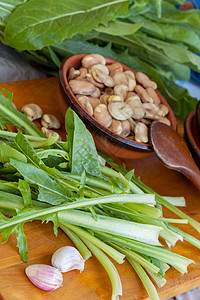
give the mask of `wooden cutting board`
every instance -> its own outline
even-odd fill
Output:
[[[63,246],[73,244],[64,233],[60,229],[57,238],[53,233],[52,224],[42,224],[38,221],[33,221],[32,223],[28,223],[24,226],[28,244],[28,250],[29,260],[28,264],[22,263],[16,245],[16,239],[14,235],[10,237],[7,243],[0,245],[0,299],[11,300],[41,300],[45,299],[52,300],[58,299],[85,300],[111,299],[111,285],[108,276],[99,262],[93,257],[86,262],[85,269],[81,274],[76,270],[64,274],[64,279],[63,286],[57,290],[50,292],[46,292],[38,289],[28,280],[24,272],[27,265],[38,263],[49,264],[52,255],[54,251]],[[143,159],[132,161],[125,161],[127,168],[130,169],[134,168],[136,175],[141,177],[142,181],[162,195],[169,196],[185,196],[187,203],[187,207],[182,210],[192,217],[196,220],[200,222],[200,193],[187,179],[177,172],[168,169],[160,163],[154,154]],[[5,83],[0,83],[0,88],[4,88],[13,93],[13,100],[19,110],[25,103],[35,103],[39,104],[45,113],[51,113],[57,116],[62,122],[62,129],[58,131],[63,138],[65,138],[64,124],[64,118],[58,106],[59,88],[58,78],[53,78],[26,81]],[[194,288],[200,286],[200,250],[186,242],[178,242],[172,251],[193,259],[196,263],[190,265],[188,269],[188,273],[183,276],[172,268],[167,272],[165,277],[167,282],[163,288],[157,289],[159,294],[160,298],[164,300]],[[133,270],[127,262],[121,265],[115,264],[119,272],[122,281],[123,291],[123,296],[119,299],[130,300],[147,300],[149,298],[142,284]],[[181,225],[180,228],[200,239],[200,235],[192,228],[188,225]],[[165,209],[164,214],[167,218],[175,216]]]

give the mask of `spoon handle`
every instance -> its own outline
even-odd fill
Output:
[[[193,168],[192,167],[189,169],[183,169],[179,171],[186,176],[195,186],[199,191],[200,189],[200,173],[199,169]]]

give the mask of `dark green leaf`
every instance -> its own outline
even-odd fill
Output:
[[[29,162],[30,162],[35,166],[42,169],[46,172],[51,175],[57,175],[58,173],[58,171],[56,169],[47,167],[39,157],[38,157],[36,152],[26,137],[19,131],[14,139],[14,142],[17,147],[17,149],[27,157],[28,161]]]
[[[70,0],[57,0],[55,5],[55,0],[31,0],[17,8],[10,18],[6,26],[5,33],[5,38],[9,45],[19,50],[34,50],[43,48],[43,47],[57,43],[61,43],[66,38],[70,38],[78,33],[85,33],[95,28],[100,24],[107,25],[109,21],[115,21],[116,17],[128,15],[128,10],[129,0],[96,0],[95,2],[91,0],[84,1],[76,0],[78,1]]]
[[[84,170],[90,175],[99,177],[101,174],[100,166],[96,149],[92,136],[83,123],[76,114],[75,112],[68,108],[66,115],[66,130],[68,134],[69,149],[70,149],[69,153],[70,157],[71,172],[73,173],[82,174]]]
[[[6,163],[10,161],[10,158],[15,158],[21,160],[25,162],[27,161],[26,157],[20,152],[13,148],[12,148],[8,145],[4,143],[1,143],[0,146],[0,160],[2,163]]]
[[[32,184],[34,184],[38,185],[38,187],[42,189],[42,191],[46,190],[47,192],[48,197],[43,197],[43,193],[42,192],[42,197],[39,193],[38,199],[45,202],[53,204],[53,205],[58,204],[63,200],[68,200],[69,198],[69,194],[71,195],[67,190],[58,183],[52,179],[42,170],[34,166],[34,165],[13,159],[11,159],[10,164],[17,169],[24,178],[27,181]],[[52,198],[49,197],[50,192],[52,194]]]
[[[145,18],[145,14],[144,16],[139,16],[129,17],[128,19],[134,23],[139,23],[143,22],[143,26],[140,30],[143,32],[147,33],[147,34],[156,38],[173,42],[177,43],[179,42],[183,43],[189,47],[190,49],[195,51],[200,52],[200,37],[192,30],[187,29],[178,27],[173,25],[154,22]]]
[[[140,29],[143,24],[144,23],[140,23],[134,24],[136,26],[132,26],[134,25],[130,23],[115,21],[117,22],[109,22],[108,26],[99,25],[96,29],[95,27],[95,31],[110,34],[116,36],[114,35],[120,36],[133,34],[139,29]]]
[[[30,185],[24,180],[19,180],[18,185],[18,187],[22,195],[25,207],[33,206],[32,205],[32,201],[31,194]]]

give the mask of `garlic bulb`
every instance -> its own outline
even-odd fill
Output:
[[[25,272],[30,281],[37,287],[43,290],[48,291],[54,290],[58,288],[62,285],[63,280],[63,276],[59,270],[51,266],[43,264],[35,264],[28,266],[25,270]]]
[[[78,269],[82,272],[84,268],[84,265],[85,261],[82,257],[78,250],[75,248],[70,246],[66,246],[57,250],[53,255],[51,260],[51,264],[61,272],[67,272],[71,270]]]

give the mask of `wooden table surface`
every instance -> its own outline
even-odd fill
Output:
[[[64,274],[64,281],[62,287],[52,292],[46,292],[38,289],[28,280],[24,272],[25,268],[30,264],[39,263],[50,264],[50,260],[54,251],[63,246],[73,244],[64,233],[60,229],[57,238],[53,233],[52,224],[42,224],[38,221],[33,221],[32,223],[28,223],[24,226],[28,244],[28,250],[29,260],[28,265],[22,262],[18,253],[15,236],[11,236],[6,244],[0,245],[0,299],[11,300],[32,300],[55,299],[86,300],[111,299],[111,285],[108,276],[99,262],[93,257],[86,262],[85,269],[81,274],[76,270]],[[154,154],[145,158],[133,161],[125,161],[126,165],[128,169],[135,169],[136,176],[140,176],[142,181],[162,195],[169,196],[185,196],[187,203],[187,207],[182,210],[192,217],[196,220],[200,222],[200,192],[182,175],[174,171],[168,169],[160,163]],[[25,103],[36,103],[40,105],[45,113],[51,113],[57,116],[62,122],[62,128],[59,132],[63,138],[65,138],[64,127],[64,119],[58,104],[58,97],[60,97],[57,78],[51,78],[17,82],[1,83],[0,87],[8,90],[13,93],[13,101],[19,110]],[[166,277],[167,283],[163,288],[157,289],[159,294],[160,298],[164,300],[199,286],[200,284],[200,250],[186,242],[182,243],[179,241],[172,251],[193,259],[196,263],[190,265],[187,274],[182,275],[172,268],[166,272]],[[145,300],[149,299],[147,294],[136,274],[129,264],[126,262],[121,265],[115,264],[119,272],[122,281],[123,291],[123,296],[119,299],[130,300]],[[180,228],[200,239],[200,234],[188,225],[181,225]],[[171,212],[165,210],[163,214],[167,217],[175,217]]]

